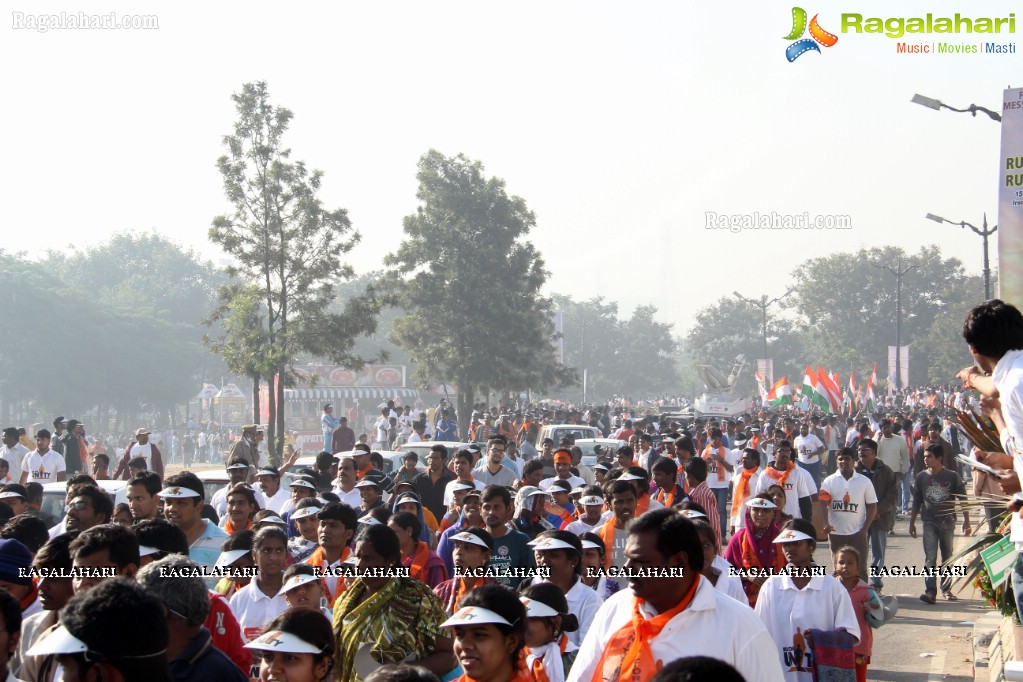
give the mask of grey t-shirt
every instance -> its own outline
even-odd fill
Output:
[[[962,480],[957,473],[949,469],[944,469],[933,475],[928,469],[917,475],[914,483],[913,510],[919,514],[923,522],[939,525],[947,528],[955,525],[955,496],[966,496],[965,487]]]

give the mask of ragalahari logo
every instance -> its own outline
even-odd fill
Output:
[[[809,33],[811,38],[801,38],[807,29],[807,14],[805,10],[799,7],[792,7],[792,31],[783,39],[796,41],[787,47],[785,52],[788,62],[793,62],[801,55],[809,51],[821,52],[819,45],[826,47],[834,46],[838,41],[838,37],[820,27],[818,20],[818,15],[814,15],[809,24]]]

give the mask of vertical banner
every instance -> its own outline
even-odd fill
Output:
[[[774,382],[773,367],[773,359],[757,359],[757,370],[767,386],[773,386]]]
[[[552,319],[555,329],[555,331],[558,336],[556,340],[556,348],[560,364],[564,364],[564,340],[563,336],[564,328],[564,314],[560,311],[552,313]]]
[[[888,346],[888,354],[887,393],[894,393],[896,386],[896,346]],[[908,380],[909,372],[909,349],[908,345],[902,345],[899,360],[900,378],[901,380],[898,385],[905,389],[909,384]]]
[[[998,239],[998,297],[1018,307],[1023,306],[1023,269],[1016,267],[1002,267],[1002,264],[1018,263],[1023,262],[1023,87],[1004,90],[1002,112],[999,193]]]
[[[583,402],[586,403],[587,394],[587,390],[588,374],[587,369],[584,368],[583,371],[582,381],[583,397]]]

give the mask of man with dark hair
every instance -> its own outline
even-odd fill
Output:
[[[351,552],[350,544],[358,525],[358,512],[347,504],[337,503],[327,503],[316,514],[319,521],[318,530],[319,546],[304,563],[317,567],[325,572],[328,568],[335,571],[347,560]],[[323,597],[328,601],[328,608],[332,609],[339,596],[345,592],[346,584],[336,575],[324,575],[321,581],[323,588]]]
[[[220,554],[220,546],[229,535],[208,519],[202,518],[204,488],[202,483],[194,473],[184,472],[167,477],[165,487],[159,494],[164,503],[164,514],[167,520],[181,528],[189,542],[189,557],[201,566],[214,566]]]
[[[4,504],[10,507],[15,516],[22,514],[28,513],[30,507],[27,500],[27,492],[26,487],[16,483],[10,483],[0,487],[0,504]]]
[[[8,427],[3,430],[2,445],[0,448],[0,457],[8,462],[8,474],[13,482],[17,483],[21,480],[22,464],[24,459],[29,453],[29,449],[24,445],[20,443],[20,435],[17,428],[13,427]]]
[[[80,680],[93,679],[108,682],[130,682],[137,679],[152,682],[171,682],[166,655],[169,639],[163,605],[132,580],[111,579],[89,591],[73,596],[60,615],[60,625],[28,650],[27,656],[54,655],[64,671],[64,680]],[[88,675],[91,669],[96,669],[95,675]]]
[[[795,464],[792,460],[793,451],[790,441],[783,438],[777,441],[774,451],[774,458],[759,476],[753,494],[763,492],[773,485],[780,485],[785,492],[785,507],[782,512],[794,518],[803,518],[809,521],[812,517],[812,499],[817,493],[817,489],[810,474]]]
[[[510,569],[526,569],[534,567],[533,554],[528,544],[530,540],[529,536],[508,526],[515,513],[512,497],[508,489],[501,486],[491,485],[483,490],[481,500],[481,515],[493,542],[493,551],[490,563],[499,573],[507,574]],[[510,575],[499,575],[498,582],[507,587],[514,587],[519,581]]]
[[[0,678],[6,682],[16,682],[13,672],[13,667],[11,658],[19,644],[22,621],[21,609],[17,599],[5,590],[0,589]]]
[[[47,429],[40,429],[35,435],[36,449],[24,457],[20,483],[25,486],[30,480],[43,484],[48,482],[65,480],[66,474],[81,470],[80,465],[77,469],[71,470],[66,466],[65,459],[50,449],[51,435]],[[77,439],[75,445],[75,455],[77,458]]]
[[[32,565],[38,569],[46,569],[46,573],[40,578],[37,584],[42,611],[26,618],[22,626],[22,634],[12,668],[15,675],[20,679],[51,682],[54,677],[54,661],[52,657],[29,657],[24,654],[58,622],[59,610],[63,608],[74,594],[73,579],[69,575],[73,565],[69,546],[77,536],[78,532],[67,532],[46,542],[36,554]]]
[[[133,532],[124,526],[110,523],[96,526],[81,532],[69,547],[73,560],[74,569],[86,569],[73,578],[75,594],[87,590],[112,577],[108,573],[113,572],[116,576],[133,578],[140,565],[139,544]]]
[[[499,434],[489,438],[487,445],[487,456],[485,460],[481,460],[473,470],[473,477],[485,486],[492,484],[511,488],[517,479],[516,470],[508,466],[504,461],[508,443],[507,438]]]
[[[145,566],[166,556],[173,554],[188,555],[189,550],[188,543],[183,531],[177,526],[163,518],[157,517],[136,522],[132,527],[140,548],[140,566]]]
[[[83,531],[98,525],[110,523],[113,512],[113,502],[103,490],[93,486],[82,486],[76,490],[75,497],[68,503],[65,524],[66,530],[74,530]]]
[[[887,541],[887,530],[895,513],[898,491],[897,481],[894,472],[882,461],[877,456],[877,443],[871,438],[860,438],[857,443],[856,451],[859,459],[856,468],[857,473],[867,477],[872,483],[877,501],[877,514],[868,528],[868,537],[870,544],[870,565],[873,570],[884,566]],[[883,581],[874,575],[877,571],[871,570],[870,585],[879,591],[883,588]],[[865,558],[861,557],[861,562],[865,563]]]
[[[917,538],[915,522],[922,509],[925,566],[932,569],[936,566],[936,560],[939,548],[943,565],[952,556],[955,525],[955,501],[965,502],[966,492],[962,481],[954,470],[944,468],[942,464],[943,452],[941,444],[925,447],[925,461],[928,468],[917,475],[914,482],[913,503],[909,524],[910,537]],[[925,591],[919,598],[926,603],[934,604],[937,594],[936,577],[925,577]],[[946,600],[953,601],[957,598],[951,591],[951,578],[942,578],[941,587]],[[971,529],[968,508],[963,507],[963,534],[969,536]]]
[[[41,511],[42,500],[43,496],[43,486],[37,482],[30,482],[24,486],[26,491],[26,499],[30,508],[26,513],[39,518],[44,521],[48,527],[53,526],[55,522],[49,514]]]
[[[171,674],[176,682],[207,680],[221,682],[246,682],[247,677],[226,655],[213,646],[211,633],[204,625],[210,611],[210,596],[201,577],[187,575],[200,567],[186,557],[173,555],[158,560],[140,570],[137,576],[138,583],[166,607],[169,640],[167,652]],[[161,575],[161,571],[171,570],[185,577],[169,579]]]
[[[236,484],[247,482],[249,470],[249,464],[245,459],[235,456],[230,459],[225,466],[226,471],[229,477],[229,481],[226,485],[215,492],[210,500],[210,504],[221,518],[226,514],[227,508],[227,494]]]
[[[330,451],[334,454],[349,451],[353,449],[356,441],[355,433],[348,425],[348,421],[347,417],[340,417],[336,428],[332,431]]]
[[[722,529],[720,525],[720,518],[717,512],[717,498],[707,484],[707,473],[708,465],[706,459],[694,457],[687,461],[684,468],[690,499],[707,511],[707,521],[714,531],[718,546],[722,546]]]
[[[629,577],[628,586],[609,598],[597,613],[573,665],[567,682],[588,682],[594,678],[615,680],[648,679],[655,674],[654,661],[671,661],[696,652],[719,659],[733,666],[750,682],[775,682],[784,679],[774,642],[766,628],[754,612],[717,589],[699,574],[703,566],[703,551],[698,532],[690,521],[673,509],[656,509],[642,516],[629,528],[625,552],[630,570],[662,571],[662,575]],[[636,644],[640,648],[638,655],[626,655]],[[637,629],[638,620],[646,621]]]
[[[66,475],[70,477],[72,475],[83,471],[81,443],[75,430],[79,424],[78,420],[70,419],[65,422],[67,430],[59,436],[59,440],[62,450],[62,457],[65,465]],[[38,448],[38,432],[36,438]]]
[[[25,514],[20,514],[6,522],[0,531],[0,539],[14,539],[26,546],[34,556],[49,539],[48,528],[41,519]]]
[[[158,512],[159,493],[162,488],[160,477],[153,472],[145,471],[129,479],[126,492],[127,502],[135,523],[144,520],[157,518]]]
[[[22,605],[23,616],[27,617],[41,611],[42,606],[38,596],[37,588],[28,572],[33,560],[32,554],[26,546],[14,539],[1,539],[0,544],[0,586],[15,596]]]
[[[427,470],[416,476],[411,482],[415,487],[415,492],[422,501],[422,505],[431,511],[437,519],[443,517],[448,505],[444,500],[444,493],[449,483],[454,482],[454,476],[446,465],[448,452],[446,447],[438,443],[431,447],[427,457]]]
[[[258,470],[255,475],[257,482],[256,497],[261,509],[270,509],[278,514],[282,513],[284,506],[290,499],[290,490],[281,487],[280,471],[276,468],[271,466],[265,466]],[[328,490],[330,489],[328,481]]]

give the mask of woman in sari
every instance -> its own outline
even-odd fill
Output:
[[[363,527],[356,539],[353,555],[357,562],[359,576],[336,603],[333,612],[333,631],[337,641],[335,670],[337,682],[359,682],[380,664],[404,662],[423,666],[441,677],[456,668],[451,639],[441,635],[440,625],[448,617],[439,600],[425,583],[409,577],[398,577],[402,559],[398,537],[392,529],[382,524]]]
[[[742,584],[751,607],[755,607],[760,588],[767,578],[767,572],[783,568],[786,562],[779,546],[773,543],[781,530],[781,524],[778,520],[779,509],[767,491],[747,499],[745,515],[745,525],[734,534],[729,542],[724,555],[726,560],[734,566],[744,571],[761,570],[766,573],[762,576],[742,577]]]

